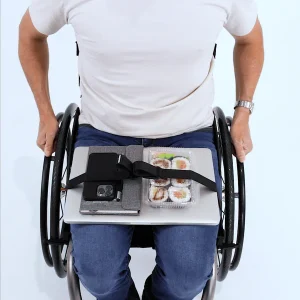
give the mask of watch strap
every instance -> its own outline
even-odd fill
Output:
[[[235,103],[234,110],[237,107],[244,107],[249,109],[250,113],[252,113],[254,108],[254,103],[251,101],[241,100],[237,100]]]

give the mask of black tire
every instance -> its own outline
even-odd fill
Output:
[[[45,261],[48,266],[53,267],[53,263],[51,255],[48,241],[49,237],[48,230],[48,196],[49,180],[50,168],[51,170],[52,157],[46,157],[45,155],[43,165],[41,185],[40,208],[40,232],[41,244],[43,256]],[[60,123],[63,117],[63,113],[59,113],[56,117],[57,121]]]
[[[65,180],[65,184],[67,184],[69,178],[72,160],[74,145],[72,144],[76,137],[78,124],[79,109],[76,104],[70,104],[64,113],[60,128],[59,129],[55,154],[52,178],[50,213],[50,245],[52,256],[53,264],[56,274],[61,278],[65,277],[67,273],[67,261],[66,257],[70,238],[70,226],[63,222],[63,205],[61,197],[66,197],[67,192],[62,185],[62,181]],[[70,126],[73,119],[73,126],[71,131]]]
[[[232,146],[230,133],[227,125],[225,116],[223,112],[219,107],[214,107],[215,122],[214,126],[215,130],[215,143],[217,148],[219,161],[220,173],[225,185],[224,191],[225,195],[224,204],[221,198],[219,200],[221,215],[217,248],[218,260],[218,268],[217,277],[218,281],[223,281],[226,277],[230,268],[233,249],[227,245],[232,245],[234,237],[234,178],[232,154]],[[224,170],[224,175],[222,171],[222,165]]]
[[[238,222],[236,240],[235,244],[237,245],[237,248],[235,249],[230,268],[231,271],[234,271],[238,266],[240,262],[242,254],[244,241],[245,229],[246,206],[246,197],[245,178],[244,163],[242,163],[236,158],[237,175],[238,183],[238,192],[235,197],[238,198]],[[232,122],[231,116],[226,118],[228,126],[231,126]]]

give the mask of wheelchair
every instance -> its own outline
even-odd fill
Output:
[[[56,115],[59,125],[55,154],[50,157],[44,157],[41,185],[40,208],[40,233],[42,252],[46,263],[49,267],[53,267],[58,277],[63,278],[67,276],[69,295],[71,300],[81,300],[80,281],[73,268],[72,245],[70,226],[64,222],[64,207],[66,202],[67,186],[71,170],[75,143],[78,127],[78,119],[81,111],[76,104],[72,103],[67,108],[65,112]],[[226,117],[218,106],[213,109],[214,115],[214,139],[218,156],[219,169],[222,180],[222,197],[218,197],[219,207],[221,216],[216,246],[216,253],[212,276],[203,291],[202,300],[213,300],[217,281],[223,281],[230,271],[234,271],[240,263],[243,247],[245,228],[245,205],[246,198],[244,164],[238,161],[233,154],[230,132],[230,128],[232,121],[232,117]],[[155,247],[151,227],[147,225],[135,226],[131,247],[140,248]],[[239,217],[237,222],[235,216]]]

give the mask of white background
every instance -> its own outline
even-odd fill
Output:
[[[300,83],[300,53],[299,30],[300,4],[298,0],[263,0],[258,1],[260,18],[264,30],[266,59],[264,70],[255,97],[256,109],[251,118],[251,127],[255,150],[246,159],[247,197],[247,228],[244,252],[240,266],[235,272],[231,273],[223,283],[218,283],[215,300],[232,300],[292,300],[298,298],[299,292],[299,217],[300,207],[299,203],[300,167],[299,157],[300,137],[299,115],[300,109],[299,89]],[[17,53],[18,33],[18,24],[30,1],[2,0],[1,65],[2,80],[1,99],[1,249],[1,299],[6,300],[28,299],[35,300],[59,300],[68,299],[66,280],[57,279],[53,269],[46,267],[42,257],[39,236],[39,193],[43,155],[35,144],[38,125],[38,115],[32,95],[20,67]],[[75,39],[72,28],[67,26],[49,40],[51,54],[50,83],[52,100],[55,112],[63,111],[70,102],[79,102],[79,91],[77,85],[77,67],[75,53]],[[232,62],[233,40],[224,29],[218,40],[219,47],[215,72],[216,84],[216,97],[215,104],[221,107],[227,115],[232,115],[235,89]],[[140,294],[144,282],[154,265],[154,251],[137,249],[131,252],[133,257],[131,267]],[[94,299],[84,292],[84,299]]]

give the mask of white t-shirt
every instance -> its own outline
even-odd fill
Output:
[[[48,35],[55,33],[67,23],[73,26],[80,49],[79,64],[79,73],[81,77],[81,89],[82,97],[80,123],[88,123],[100,130],[119,135],[150,138],[157,138],[177,135],[212,125],[213,121],[212,105],[214,98],[213,66],[215,61],[212,56],[215,43],[219,34],[224,26],[232,34],[240,36],[248,34],[253,28],[257,18],[257,9],[255,0],[144,0],[33,0],[29,10],[34,25],[39,32]]]

